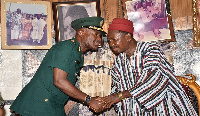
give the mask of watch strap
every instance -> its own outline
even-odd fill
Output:
[[[86,104],[91,100],[91,96],[87,95],[84,102],[82,103]]]

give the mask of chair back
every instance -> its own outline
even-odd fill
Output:
[[[198,101],[198,107],[200,112],[200,88],[200,86],[194,81],[196,81],[196,77],[194,75],[190,74],[186,74],[185,76],[189,76],[193,78],[191,79],[185,77],[177,76],[176,77],[178,78],[182,85],[185,85],[192,89],[196,96]],[[199,116],[200,116],[200,114],[199,112]],[[187,91],[186,92],[187,94]]]

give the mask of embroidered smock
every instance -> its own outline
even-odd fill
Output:
[[[133,97],[127,98],[116,104],[116,108],[119,116],[198,116],[194,109],[181,84],[175,76],[173,70],[172,66],[167,60],[159,45],[155,42],[138,42],[135,52],[129,59],[125,53],[121,53],[115,58],[113,67],[111,71],[112,79],[112,93],[120,92],[121,91],[128,90]]]

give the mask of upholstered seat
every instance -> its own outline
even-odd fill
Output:
[[[191,79],[185,77],[177,76],[177,77],[183,86],[187,86],[191,89],[192,89],[195,94],[198,101],[198,106],[199,110],[198,108],[199,112],[198,110],[199,116],[200,116],[200,112],[199,114],[200,108],[200,86],[194,81],[196,81],[196,77],[194,75],[190,74],[186,74],[185,76],[189,76],[193,78]],[[188,92],[187,90],[186,93]],[[189,97],[191,97],[190,95]],[[195,102],[194,100],[193,102]]]

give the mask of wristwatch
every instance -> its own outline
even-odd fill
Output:
[[[87,95],[84,102],[82,103],[86,104],[91,100],[91,96]]]

